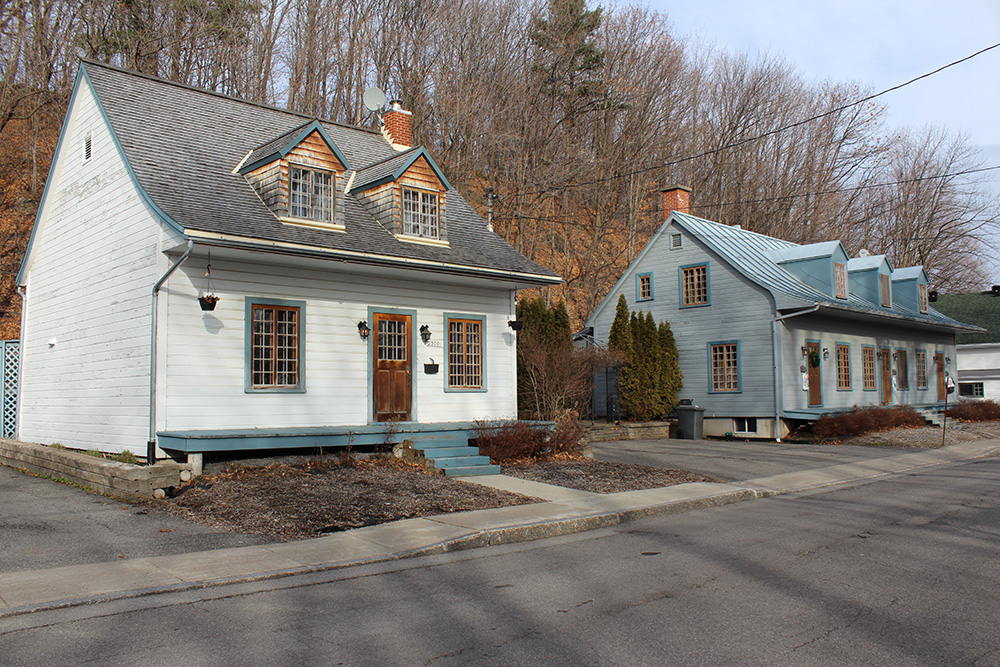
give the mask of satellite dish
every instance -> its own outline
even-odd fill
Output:
[[[377,111],[385,104],[386,100],[385,93],[377,87],[371,87],[366,89],[363,95],[363,103],[366,108],[371,111]]]

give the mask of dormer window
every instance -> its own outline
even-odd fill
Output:
[[[289,217],[328,223],[332,223],[333,217],[333,173],[329,171],[290,165],[289,170]]]
[[[834,262],[835,286],[835,297],[841,299],[848,299],[848,287],[847,268],[845,264]]]
[[[891,280],[890,276],[886,274],[879,274],[880,284],[880,291],[881,305],[884,307],[892,307]]]
[[[438,212],[438,197],[437,193],[406,188],[402,188],[403,206],[403,235],[437,239],[439,235]]]
[[[921,313],[928,313],[928,290],[926,285],[922,284],[918,284],[918,297],[919,309]]]

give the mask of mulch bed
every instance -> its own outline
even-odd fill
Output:
[[[541,482],[578,490],[605,494],[661,487],[692,482],[719,482],[719,480],[702,474],[687,471],[588,459],[557,458],[552,460],[526,461],[502,465],[502,472],[507,475],[533,481]]]
[[[541,502],[537,499],[446,477],[396,459],[379,457],[347,460],[322,459],[299,462],[278,462],[267,465],[232,465],[217,473],[204,475],[166,499],[151,502],[154,507],[192,521],[225,530],[264,535],[279,541],[305,538],[408,518]],[[524,461],[503,467],[504,474],[596,493],[610,493],[673,485],[688,482],[719,481],[704,475],[676,470],[563,456],[552,460]]]
[[[279,541],[306,538],[349,529],[409,518],[533,503],[540,500],[518,494],[493,489],[424,472],[422,468],[391,459],[360,459],[346,464],[323,460],[297,464],[277,463],[261,467],[233,467],[220,473],[196,478],[193,484],[181,488],[170,498],[151,502],[159,509],[192,521],[231,531],[265,535]]]

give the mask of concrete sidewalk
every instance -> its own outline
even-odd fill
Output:
[[[539,539],[610,526],[635,519],[861,481],[953,462],[1000,454],[1000,440],[989,440],[790,472],[731,483],[695,483],[614,494],[595,494],[502,476],[462,479],[545,499],[544,503],[457,513],[400,521],[297,542],[251,546],[0,574],[0,617],[103,601],[286,576],[477,547]]]

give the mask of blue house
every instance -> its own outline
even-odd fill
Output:
[[[780,439],[799,421],[861,405],[906,404],[933,409],[945,397],[945,376],[955,375],[955,334],[981,331],[939,313],[928,305],[928,276],[921,267],[894,268],[885,256],[862,253],[852,259],[838,240],[801,245],[689,215],[687,188],[664,190],[665,210],[675,209],[586,322],[596,342],[606,343],[620,294],[625,296],[631,310],[649,311],[657,321],[668,320],[675,335],[684,385],[680,395],[705,408],[705,435],[720,436],[730,432],[742,436]],[[597,378],[594,405],[597,415],[605,415],[605,383]]]

